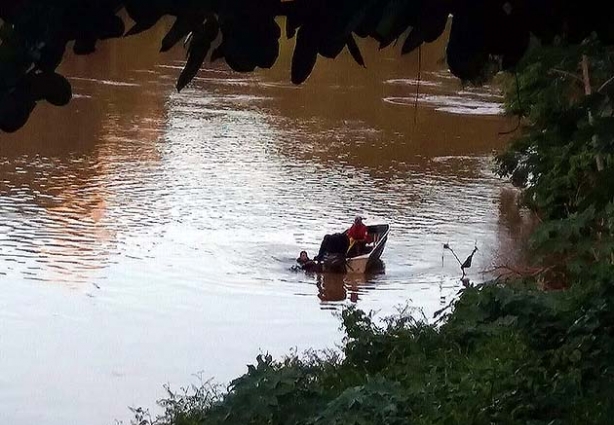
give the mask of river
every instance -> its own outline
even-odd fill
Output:
[[[0,134],[0,411],[3,424],[108,424],[131,417],[127,406],[153,407],[167,384],[176,389],[199,380],[196,375],[223,383],[243,372],[261,351],[280,356],[291,350],[333,348],[341,342],[338,314],[342,306],[351,304],[386,315],[403,308],[430,321],[435,311],[450,302],[461,288],[459,263],[442,246],[448,242],[462,258],[479,246],[468,276],[476,282],[489,278],[488,269],[511,258],[520,235],[513,190],[493,174],[492,153],[504,146],[506,139],[499,135],[515,124],[501,116],[501,96],[494,87],[465,88],[445,71],[443,41],[424,48],[418,81],[418,55],[399,56],[399,47],[379,51],[370,43],[362,43],[367,69],[356,66],[346,52],[335,61],[320,58],[313,76],[299,88],[289,82],[291,42],[283,43],[281,59],[274,69],[247,74],[232,73],[222,63],[209,64],[181,94],[173,89],[185,55],[180,47],[167,54],[157,54],[163,26],[143,35],[99,44],[98,53],[87,58],[68,55],[60,71],[72,81],[75,97],[68,107],[39,106],[25,129],[13,135]],[[392,231],[383,257],[385,272],[370,276],[313,276],[289,270],[302,248],[314,255],[324,234],[346,229],[357,213],[366,216],[366,223],[389,223]]]

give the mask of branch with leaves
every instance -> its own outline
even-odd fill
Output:
[[[187,85],[207,60],[223,60],[236,72],[250,72],[257,68],[269,68],[277,61],[281,32],[279,17],[285,18],[285,37],[296,40],[292,61],[291,80],[298,85],[308,78],[319,57],[335,58],[346,48],[361,67],[365,64],[356,39],[368,37],[377,40],[382,48],[400,41],[404,55],[440,37],[453,14],[447,51],[447,61],[452,73],[464,81],[484,81],[500,70],[512,70],[528,48],[530,35],[547,42],[559,36],[573,43],[580,42],[594,30],[604,42],[613,42],[614,32],[609,24],[614,16],[614,9],[601,3],[593,6],[590,14],[578,16],[568,2],[551,0],[552,8],[543,7],[542,3],[519,0],[476,2],[458,2],[449,0],[138,0],[0,0],[0,131],[15,131],[24,125],[38,102],[44,101],[61,106],[69,102],[72,96],[70,85],[66,79],[55,72],[71,41],[74,54],[85,55],[95,52],[99,41],[138,34],[152,28],[163,16],[174,16],[175,22],[160,44],[164,52],[186,39],[187,60],[177,83],[179,91]],[[122,12],[134,23],[127,29]]]
[[[448,243],[447,243],[443,245],[443,250],[449,250],[453,255],[459,264],[462,274],[461,281],[465,282],[466,273],[465,270],[471,267],[473,258],[475,254],[478,250],[478,246],[474,246],[474,248],[470,255],[464,260],[466,261],[461,262],[460,259]],[[443,264],[443,255],[442,257],[442,266]]]

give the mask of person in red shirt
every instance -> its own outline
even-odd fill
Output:
[[[341,233],[327,234],[322,241],[319,252],[314,258],[314,262],[321,262],[324,258],[325,254],[341,254],[347,257],[354,256],[363,251],[365,246],[370,240],[367,227],[362,222],[362,217],[357,216],[351,228]]]
[[[366,241],[368,233],[367,226],[363,224],[363,220],[361,216],[356,216],[353,224],[348,231],[347,234],[351,239],[358,241]]]
[[[350,247],[348,250],[348,256],[351,256],[349,252],[359,255],[368,241],[368,231],[367,226],[363,224],[363,218],[360,216],[356,216],[353,224],[347,232],[347,236],[349,237],[350,241]]]

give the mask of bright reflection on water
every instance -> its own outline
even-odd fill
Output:
[[[233,74],[219,64],[201,73],[192,86],[178,95],[173,90],[183,52],[161,57],[156,53],[160,32],[104,45],[89,59],[69,57],[63,72],[71,77],[76,95],[69,108],[39,108],[27,128],[16,135],[1,135],[0,161],[0,411],[6,423],[105,424],[128,416],[127,405],[152,406],[167,382],[176,388],[194,381],[193,372],[225,381],[237,375],[262,349],[280,355],[293,348],[331,348],[341,341],[337,317],[329,311],[350,303],[387,314],[402,305],[429,318],[460,290],[458,265],[448,252],[442,260],[442,245],[447,242],[463,257],[479,246],[470,276],[478,281],[493,263],[507,259],[518,237],[521,218],[513,208],[513,193],[491,173],[490,153],[505,142],[496,135],[511,125],[500,117],[499,95],[492,88],[464,89],[440,69],[441,43],[426,51],[417,103],[416,58],[365,46],[368,70],[359,69],[345,56],[334,62],[321,59],[312,78],[302,87],[289,85],[289,43],[276,69],[251,75]],[[324,234],[346,228],[356,213],[365,214],[368,223],[390,222],[392,232],[384,255],[385,273],[368,276],[312,276],[288,270],[302,248],[314,255]]]

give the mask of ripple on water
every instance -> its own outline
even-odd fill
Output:
[[[432,95],[420,94],[418,97],[418,104],[432,107],[438,111],[461,115],[476,115],[480,116],[489,115],[500,115],[504,113],[503,106],[500,102],[476,99],[471,96],[458,96]],[[403,106],[414,106],[416,102],[416,97],[387,97],[383,99],[386,103]]]
[[[263,290],[259,285],[274,284],[287,275],[287,265],[300,247],[315,252],[323,234],[344,229],[353,215],[359,211],[371,222],[385,221],[392,224],[392,235],[385,257],[388,264],[387,274],[359,282],[323,283],[333,295],[323,295],[321,301],[326,303],[342,294],[369,299],[373,291],[405,292],[403,267],[425,264],[432,268],[441,256],[441,245],[451,237],[461,240],[464,248],[471,247],[476,240],[489,239],[497,218],[493,201],[502,185],[488,172],[490,165],[484,157],[463,156],[424,158],[414,164],[395,158],[394,153],[407,147],[405,138],[388,138],[385,132],[363,119],[349,118],[332,127],[320,117],[288,118],[269,108],[280,92],[270,97],[271,88],[293,87],[285,82],[267,81],[259,76],[241,77],[223,70],[209,69],[194,80],[194,87],[169,96],[166,116],[137,121],[120,128],[120,115],[111,117],[103,143],[94,151],[60,158],[36,156],[0,159],[0,209],[3,213],[5,234],[0,239],[1,257],[28,266],[20,271],[25,277],[57,282],[113,280],[129,286],[145,276],[156,282],[177,281],[194,292],[206,285],[220,292],[240,293]],[[422,104],[455,113],[495,114],[501,112],[497,93],[470,89],[444,94],[448,74],[434,74],[419,84],[427,91],[418,98]],[[76,77],[74,81],[129,88],[140,84],[125,81]],[[148,77],[160,80],[173,76],[181,64],[159,65]],[[381,151],[392,158],[383,162],[374,157],[357,164],[356,149]],[[385,79],[387,86],[415,87],[419,81],[402,78]],[[410,95],[384,97],[384,101],[401,105],[414,105]],[[272,265],[266,260],[283,252],[290,260]],[[419,279],[428,285],[440,281],[440,277],[424,276]],[[297,282],[317,284],[312,277],[302,277]],[[132,266],[147,266],[136,274]]]

